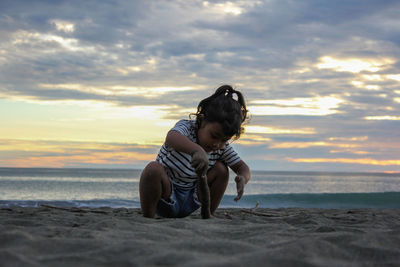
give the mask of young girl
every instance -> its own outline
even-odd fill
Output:
[[[238,201],[243,195],[245,185],[250,179],[250,171],[248,166],[237,154],[229,143],[230,139],[238,139],[243,131],[242,125],[247,117],[247,111],[244,99],[241,93],[227,84],[218,88],[214,94],[200,102],[197,109],[196,120],[180,120],[168,133],[166,139],[158,154],[156,161],[149,163],[143,171],[140,180],[140,196],[141,208],[144,216],[153,218],[157,214],[164,217],[186,217],[200,207],[200,189],[197,182],[199,174],[206,177],[210,193],[210,210],[212,215],[219,205],[228,184],[229,176],[228,165],[236,174],[235,180],[237,189],[237,197],[233,200]]]

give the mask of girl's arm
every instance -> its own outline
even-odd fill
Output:
[[[205,153],[205,152],[201,146],[197,144],[192,141],[187,137],[177,131],[173,130],[172,130],[168,132],[166,139],[166,143],[173,148],[178,151],[188,154],[193,154],[194,151],[200,151]]]
[[[236,165],[231,166],[231,168],[237,175],[238,176],[242,176],[244,179],[245,184],[247,184],[250,179],[251,175],[250,169],[249,168],[247,164],[242,160],[235,164]]]
[[[166,139],[166,143],[177,151],[183,152],[192,156],[191,164],[198,176],[202,176],[206,174],[208,167],[209,162],[207,154],[201,146],[197,144],[192,141],[187,137],[176,131],[172,130],[168,132]]]
[[[246,185],[250,179],[251,175],[250,170],[247,164],[242,160],[235,164],[236,165],[231,166],[231,168],[237,175],[235,178],[236,185],[237,189],[237,195],[234,200],[237,201],[241,198],[244,192],[245,183]]]

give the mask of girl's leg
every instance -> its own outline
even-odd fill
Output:
[[[218,207],[227,187],[229,180],[229,172],[227,166],[218,160],[213,167],[208,171],[207,176],[208,184],[210,191],[210,209],[212,215]]]
[[[140,183],[139,187],[141,208],[144,217],[154,218],[156,213],[157,204],[161,198],[168,200],[171,194],[171,184],[165,171],[163,166],[159,163],[154,161],[149,163],[145,168],[142,173],[140,179]]]

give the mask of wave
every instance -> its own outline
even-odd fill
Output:
[[[270,194],[244,195],[240,201],[234,202],[235,195],[225,195],[221,202],[220,207],[225,208],[252,208],[256,206],[266,208],[289,208],[293,207],[304,208],[323,208],[332,209],[355,208],[370,208],[381,209],[385,208],[392,209],[396,209],[400,208],[400,192],[384,192],[380,193],[332,193],[310,194],[306,193],[302,194]],[[10,207],[14,206],[27,207],[39,207],[43,204],[61,207],[84,207],[97,208],[101,207],[122,208],[140,208],[140,203],[138,200],[122,199],[93,199],[91,200],[0,200],[0,207]]]
[[[15,206],[22,207],[39,207],[42,205],[49,205],[59,207],[79,207],[98,208],[102,207],[119,208],[140,208],[140,201],[121,199],[93,199],[91,200],[0,200],[0,207],[11,207]]]
[[[241,200],[236,203],[233,200],[235,196],[231,196],[227,195],[223,197],[220,207],[242,207],[249,208],[257,206],[267,208],[286,208],[290,207],[309,208],[330,208],[334,209],[349,208],[400,208],[400,192],[380,192],[376,193],[341,193],[301,194],[270,194],[248,195],[244,196]]]

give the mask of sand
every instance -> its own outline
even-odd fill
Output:
[[[367,209],[345,210],[311,209],[260,209],[253,210],[231,209],[218,209],[217,218],[202,220],[199,213],[180,219],[153,219],[143,218],[138,209],[113,209],[109,208],[64,210],[49,207],[31,208],[12,207],[14,208],[0,208],[0,266],[159,266],[332,266],[400,266],[400,210],[371,210]]]

